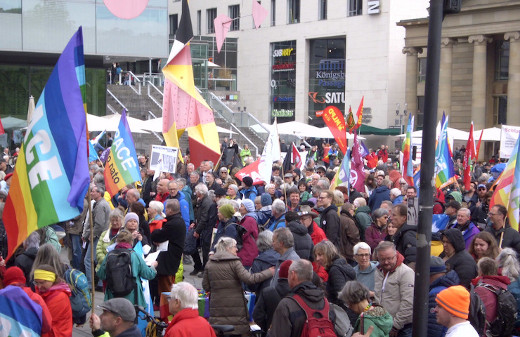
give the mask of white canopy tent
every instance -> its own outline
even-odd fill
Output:
[[[473,135],[475,142],[476,140],[477,142],[480,137],[481,131],[484,131],[482,138],[483,141],[500,141],[501,135],[501,129],[496,127],[491,127],[493,128],[482,129],[484,130],[478,130],[474,131],[474,135]]]
[[[327,138],[331,139],[335,138],[328,127],[324,127],[320,128],[304,123],[298,122],[292,121],[294,122],[279,123],[277,128],[280,135],[293,135],[301,137]],[[270,131],[273,129],[273,125],[262,123],[265,129],[257,124],[250,126],[254,131],[258,133],[266,133],[266,129]],[[347,134],[347,139],[354,139],[353,135]],[[360,139],[366,139],[361,137],[357,137]]]
[[[1,120],[2,125],[5,130],[12,129],[19,129],[26,128],[27,126],[27,122],[28,121],[17,118],[10,116],[3,118]]]
[[[87,118],[88,128],[89,131],[105,131],[103,130],[115,132],[118,128],[121,116],[120,114],[107,115],[102,117],[89,114],[87,114]],[[143,121],[132,117],[127,116],[127,120],[132,133],[149,133],[143,129],[142,126]]]
[[[141,129],[142,129],[155,132],[162,133],[163,121],[162,117],[158,117],[160,118],[156,118],[144,121],[141,121],[140,124]],[[230,134],[236,134],[236,132],[231,131],[227,129],[217,126],[217,130],[219,133]]]
[[[467,140],[469,137],[469,132],[447,127],[448,139],[459,140]],[[412,133],[412,137],[415,138],[422,138],[422,130],[418,130],[420,131],[415,131]],[[438,138],[440,132],[440,128],[438,125],[436,132],[436,137]],[[402,138],[406,137],[406,134],[399,134],[401,135],[397,136]]]

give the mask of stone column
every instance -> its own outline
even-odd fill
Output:
[[[506,121],[508,125],[520,125],[520,32],[516,31],[517,32],[509,32],[505,33],[504,39],[510,41],[509,60],[508,88],[507,89],[507,119]]]
[[[422,52],[422,48],[416,47],[404,47],[402,51],[406,56],[406,73],[405,96],[405,100],[408,105],[408,112],[416,116],[418,110],[417,101],[417,86],[418,72],[418,54]]]
[[[486,83],[487,53],[487,43],[491,42],[491,39],[484,35],[473,35],[468,37],[468,43],[473,43],[474,47],[473,64],[472,100],[471,111],[471,119],[474,123],[474,129],[479,130],[485,128],[486,101],[487,87]]]
[[[447,115],[451,115],[451,103],[452,81],[452,56],[454,40],[449,38],[442,38],[441,41],[440,69],[439,78],[439,87],[438,110],[437,119],[438,121],[442,118],[443,110]]]

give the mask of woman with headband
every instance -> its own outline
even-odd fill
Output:
[[[72,336],[73,324],[72,311],[69,298],[71,294],[70,288],[61,278],[57,276],[56,271],[50,265],[42,264],[34,268],[34,283],[37,292],[44,300],[48,308],[52,318],[52,329],[54,337],[68,337]]]

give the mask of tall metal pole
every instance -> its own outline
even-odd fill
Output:
[[[413,323],[412,336],[427,336],[428,312],[429,277],[431,232],[433,209],[433,190],[435,162],[435,127],[438,104],[440,56],[440,46],[443,16],[443,0],[430,0],[429,21],[427,51],[427,61],[425,89],[424,114],[422,140],[421,169],[419,201],[419,219],[417,237],[417,256],[415,274],[414,301],[413,306]]]

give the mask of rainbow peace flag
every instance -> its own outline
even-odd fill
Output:
[[[0,291],[0,336],[20,336],[35,337],[41,335],[42,321],[42,307],[35,302],[19,287],[10,285]]]
[[[411,142],[413,130],[414,117],[410,114],[409,116],[406,134],[405,138],[402,145],[403,158],[402,169],[402,173],[403,177],[409,186],[414,186],[413,175],[413,163],[411,149]]]
[[[435,184],[436,188],[441,188],[446,185],[452,183],[455,175],[454,170],[451,151],[449,145],[447,134],[448,117],[443,114],[441,123],[441,127],[437,144],[435,154]]]
[[[496,187],[490,203],[490,209],[497,204],[507,207],[508,211],[508,217],[511,227],[517,230],[519,229],[520,213],[520,144],[520,137],[519,137],[504,170],[496,182]]]
[[[343,183],[347,183],[347,188],[349,187],[350,183],[350,148],[347,148],[347,151],[338,170],[335,175],[332,183],[330,187],[332,191],[338,186]]]
[[[140,169],[139,168],[133,139],[126,116],[126,110],[123,110],[118,128],[115,135],[105,166],[104,174],[106,190],[110,195],[111,197],[118,193],[124,186],[136,182],[141,181]]]
[[[18,246],[33,231],[51,224],[72,219],[82,211],[84,198],[90,181],[88,170],[86,116],[82,91],[85,85],[85,75],[82,32],[81,26],[71,39],[60,57],[37,103],[20,150],[8,197],[6,201],[3,217],[8,238],[8,254],[6,261]]]

